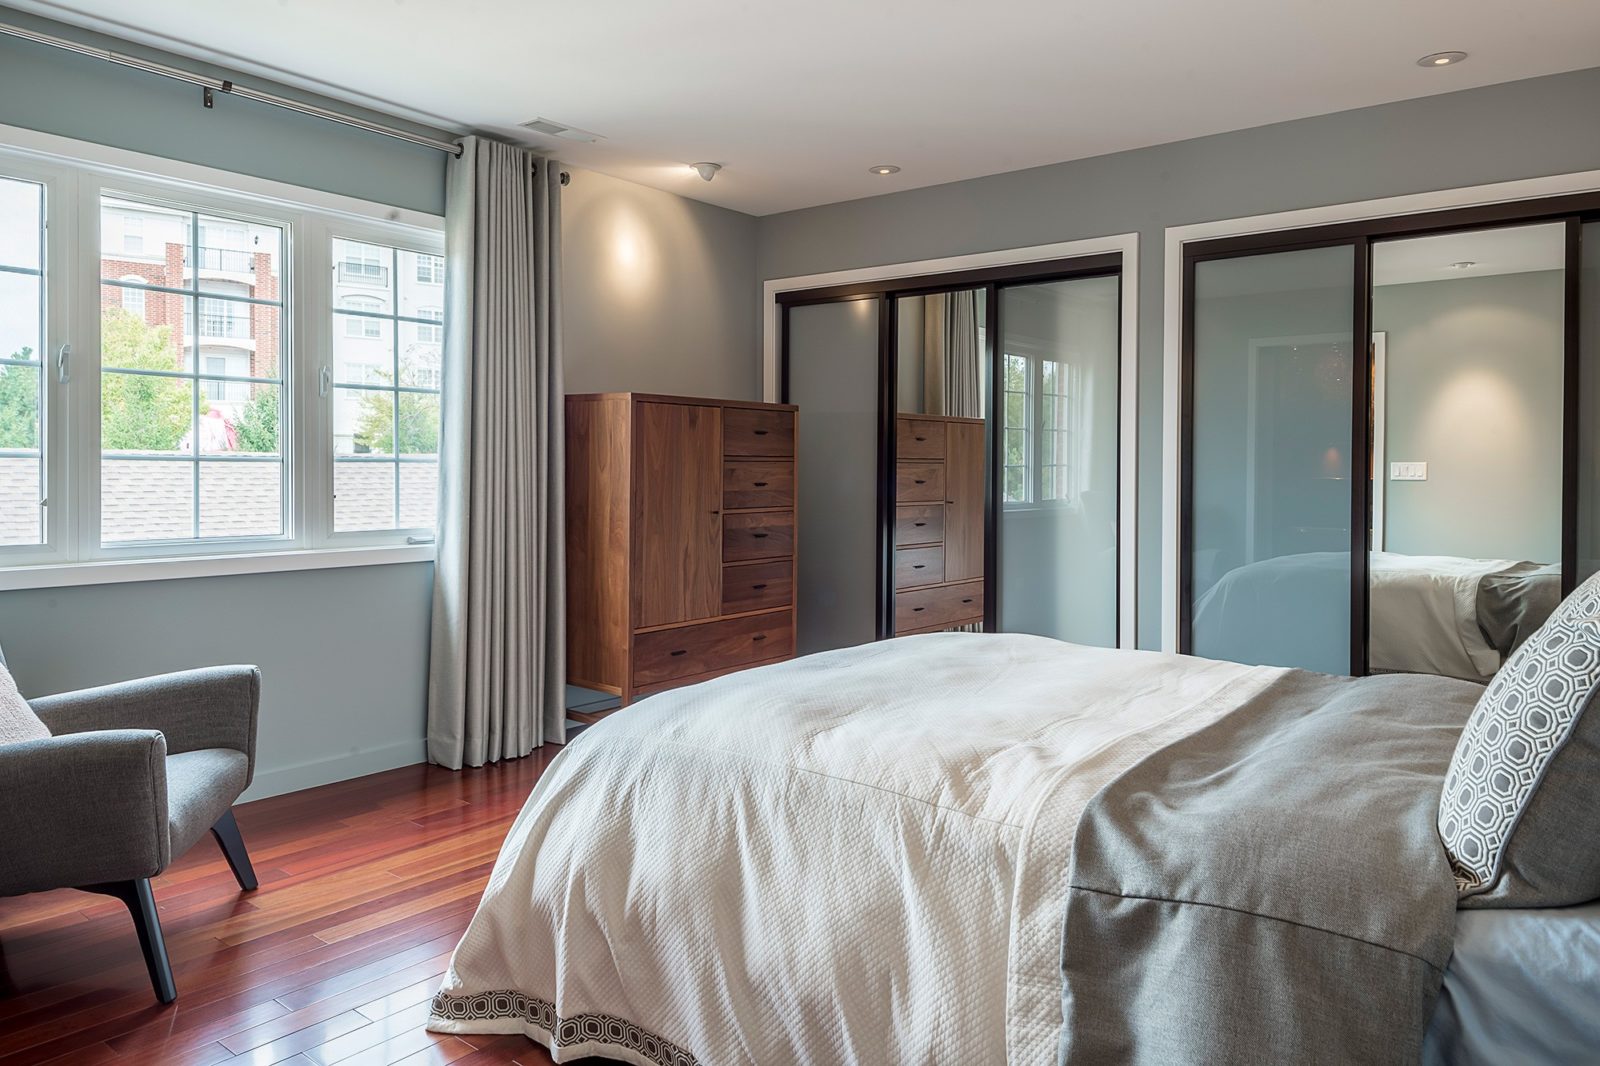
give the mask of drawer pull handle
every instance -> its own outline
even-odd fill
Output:
[[[914,438],[916,442],[924,442],[928,439],[923,436],[918,436]]]
[[[753,590],[762,590],[768,587],[766,583],[759,583],[751,586]]]
[[[923,479],[917,479],[913,482],[918,485],[922,485],[928,483]]]
[[[755,429],[753,434],[757,436],[761,436],[768,435],[769,431],[764,429]]]
[[[752,535],[756,539],[762,539],[768,537],[769,533],[759,532]]]
[[[927,522],[917,522],[913,525],[919,528],[925,526]]]
[[[686,649],[684,650],[676,650],[671,652],[669,656],[674,657],[681,656],[686,654]]]
[[[757,642],[762,641],[766,639],[766,634],[758,634],[754,636],[753,635],[752,640]]]
[[[920,606],[913,608],[913,612],[920,612],[926,609]]]
[[[764,481],[753,482],[753,487],[760,488],[767,487],[769,483]]]
[[[914,564],[913,569],[919,570],[925,568],[926,564]]]
[[[961,601],[965,604],[969,604],[973,602],[973,598],[966,598]]]

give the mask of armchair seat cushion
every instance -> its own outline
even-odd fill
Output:
[[[166,757],[166,767],[170,854],[175,859],[191,847],[226,813],[248,784],[250,760],[243,752],[224,748],[209,748],[172,755]]]
[[[0,658],[0,745],[49,737],[50,731],[22,697],[4,662]]]

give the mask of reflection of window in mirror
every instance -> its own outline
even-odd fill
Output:
[[[1483,680],[1493,675],[1507,656],[1540,625],[1559,600],[1562,520],[1565,238],[1562,223],[1458,232],[1374,243],[1373,252],[1373,514],[1370,566],[1370,662],[1373,672],[1417,672]]]

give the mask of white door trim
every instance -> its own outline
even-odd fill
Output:
[[[1600,170],[1399,196],[1166,228],[1164,243],[1163,329],[1162,598],[1162,651],[1174,652],[1178,649],[1180,518],[1180,425],[1183,245],[1190,242],[1458,208],[1577,193],[1600,191]]]
[[[1138,336],[1138,233],[1125,233],[1104,237],[765,280],[762,292],[763,361],[762,366],[763,396],[767,402],[777,402],[779,389],[777,295],[782,292],[1031,263],[1116,252],[1122,255],[1119,370],[1119,503],[1118,556],[1119,647],[1137,647],[1137,606]]]

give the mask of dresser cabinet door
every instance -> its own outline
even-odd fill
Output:
[[[984,482],[985,447],[985,427],[982,423],[952,422],[948,427],[945,485],[946,498],[944,580],[961,581],[981,577],[984,571],[985,501]]]
[[[642,401],[637,405],[634,478],[635,626],[640,628],[716,616],[720,611],[722,552],[721,521],[722,471],[720,407]]]

